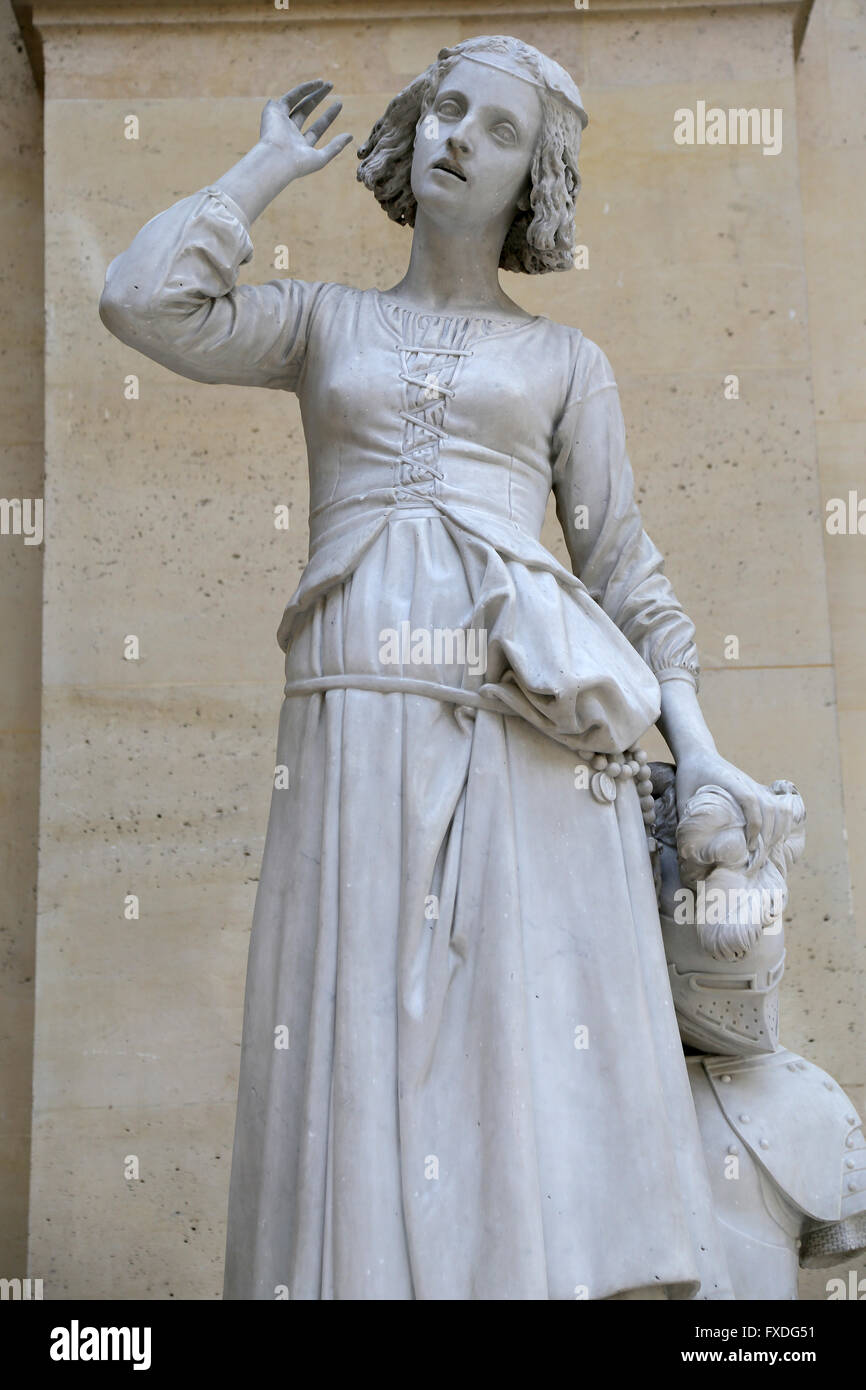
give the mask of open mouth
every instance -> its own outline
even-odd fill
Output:
[[[466,176],[460,167],[455,161],[445,158],[435,161],[432,167],[450,174],[466,183]]]

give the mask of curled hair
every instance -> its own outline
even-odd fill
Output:
[[[539,88],[543,120],[530,166],[528,198],[522,200],[504,240],[499,263],[500,269],[536,274],[573,268],[575,204],[580,185],[577,158],[583,125],[577,114],[545,85]],[[417,130],[433,103],[445,74],[466,54],[443,49],[443,55],[393,98],[357,152],[360,162],[355,176],[371,191],[392,221],[414,227],[417,204],[411,188],[411,168]],[[540,74],[532,60],[533,50],[513,39],[484,40],[484,47],[515,54],[537,82]]]

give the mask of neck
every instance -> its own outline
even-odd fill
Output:
[[[447,229],[425,217],[419,207],[414,231],[409,264],[405,276],[389,293],[397,294],[408,307],[431,310],[514,310],[515,304],[504,292],[499,282],[498,265],[506,229],[496,223],[488,228],[465,231]]]

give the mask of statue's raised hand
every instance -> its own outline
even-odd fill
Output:
[[[260,130],[260,143],[278,150],[285,159],[292,179],[320,170],[353,140],[349,132],[335,137],[326,145],[317,149],[317,142],[336,118],[342,107],[342,102],[334,102],[304,130],[304,123],[316,107],[332,89],[333,84],[320,79],[314,79],[300,84],[278,99],[268,101],[263,111]]]

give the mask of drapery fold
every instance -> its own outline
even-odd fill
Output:
[[[251,943],[229,1212],[225,1298],[312,1299],[595,1299],[654,1284],[674,1297],[731,1297],[667,981],[640,805],[633,784],[607,808],[575,789],[571,754],[521,721],[462,710],[424,697],[343,690],[284,701],[276,759],[293,770],[294,788],[274,792]],[[274,1029],[288,1027],[289,1048],[274,1048]]]

